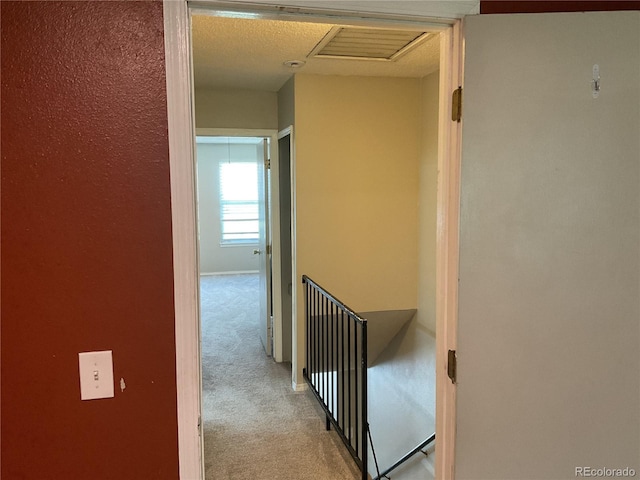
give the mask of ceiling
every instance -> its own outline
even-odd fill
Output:
[[[193,16],[192,23],[194,81],[196,88],[231,89],[244,89],[276,92],[295,73],[338,75],[405,77],[421,78],[439,69],[439,36],[435,34],[394,61],[336,59],[307,57],[314,48],[335,25],[274,20],[220,17],[202,14]],[[303,67],[293,69],[282,64],[291,60],[301,60],[307,62]]]

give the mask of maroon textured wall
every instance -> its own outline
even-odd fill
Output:
[[[1,236],[1,308],[1,474],[3,479],[117,480],[177,479],[178,466],[171,222],[162,6],[160,2],[1,2]],[[115,381],[124,378],[127,388],[112,399],[80,401],[77,353],[105,349],[113,350]]]
[[[640,10],[640,1],[634,0],[571,0],[567,1],[555,0],[532,0],[520,1],[498,0],[480,0],[480,14],[520,13],[568,12],[593,11],[639,10]]]

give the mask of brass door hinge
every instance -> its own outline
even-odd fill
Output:
[[[454,385],[457,383],[457,356],[455,350],[448,350],[447,371],[448,375]]]
[[[269,158],[265,159],[265,167],[266,169],[270,169],[271,167],[271,162]]]
[[[462,112],[462,87],[458,87],[452,94],[452,121],[461,122]]]

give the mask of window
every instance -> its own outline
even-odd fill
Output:
[[[221,229],[221,244],[225,245],[242,244],[256,244],[259,240],[258,195],[258,165],[254,162],[221,162],[220,167],[220,207]]]

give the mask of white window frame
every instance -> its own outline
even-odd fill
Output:
[[[257,183],[258,179],[257,170],[258,166],[257,162],[249,160],[235,160],[228,162],[220,162],[218,166],[219,180],[220,223],[220,245],[225,247],[230,246],[254,246],[259,244],[259,228],[258,224],[259,220],[259,189]],[[253,165],[256,169],[255,201],[249,200],[225,200],[223,197],[224,190],[223,183],[223,167],[226,165],[234,165],[237,164],[248,164]],[[255,204],[255,219],[256,225],[255,236],[247,239],[225,239],[225,222],[233,222],[238,220],[229,219],[225,219],[225,206],[235,204],[233,203]],[[244,233],[255,233],[253,232],[241,232]]]

